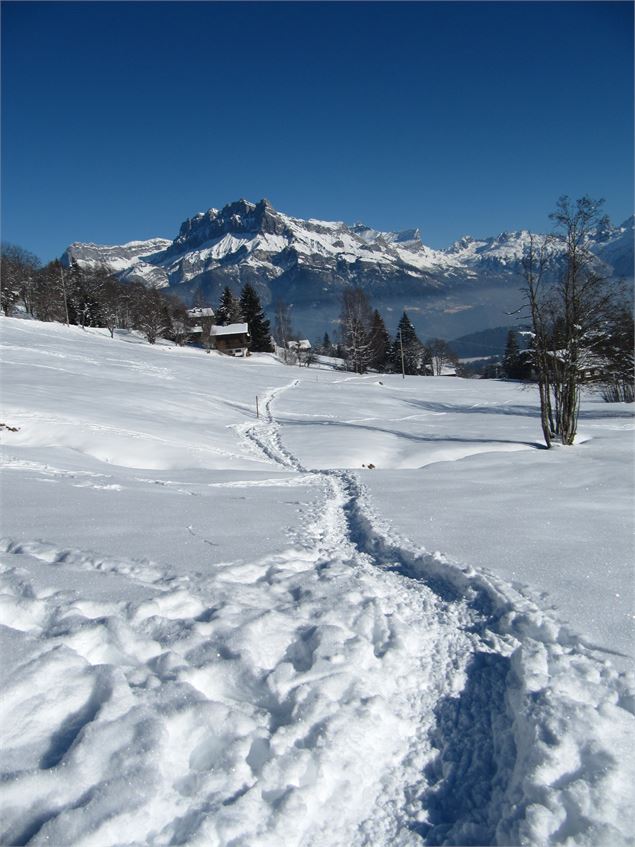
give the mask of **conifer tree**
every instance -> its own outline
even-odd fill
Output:
[[[223,291],[218,308],[216,312],[216,324],[224,326],[234,323],[238,323],[243,321],[240,302],[227,285]]]
[[[513,330],[509,330],[507,337],[506,347],[502,363],[503,372],[506,378],[511,379],[519,379],[523,378],[524,369],[516,334]]]
[[[372,314],[368,299],[361,288],[353,287],[344,290],[342,297],[342,308],[340,320],[341,343],[345,353],[345,357],[348,369],[360,374],[365,373],[372,359],[371,342],[371,330]]]
[[[391,358],[393,370],[399,372],[402,368],[402,357],[404,374],[413,375],[426,372],[426,362],[425,349],[417,336],[415,329],[405,310],[399,322],[397,332],[391,348]]]
[[[388,362],[390,347],[390,337],[388,333],[383,318],[376,308],[373,313],[370,332],[371,353],[372,357],[370,363],[371,367],[381,372],[385,371]]]
[[[246,283],[242,291],[240,301],[240,308],[243,320],[248,324],[251,341],[251,350],[257,352],[268,352],[272,350],[271,339],[270,322],[266,318],[256,291],[250,283]]]

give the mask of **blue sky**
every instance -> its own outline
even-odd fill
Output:
[[[263,3],[59,3],[3,2],[2,7],[2,236],[49,260],[73,241],[116,243],[158,235],[174,237],[183,218],[236,199],[268,197],[274,206],[294,216],[360,221],[384,230],[420,226],[424,242],[440,248],[464,234],[485,235],[525,227],[543,231],[558,195],[604,197],[610,218],[619,223],[633,212],[633,5],[627,2]]]

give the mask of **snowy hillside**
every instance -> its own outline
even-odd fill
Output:
[[[578,447],[541,450],[536,395],[513,384],[445,378],[356,377],[334,371],[284,367],[265,354],[241,360],[163,344],[149,346],[135,336],[2,317],[2,539],[0,545],[1,672],[0,729],[0,844],[69,845],[166,844],[272,847],[383,847],[431,844],[614,846],[634,844],[635,818],[630,795],[635,775],[632,658],[633,408],[584,399]]]
[[[211,209],[185,221],[173,242],[161,239],[113,247],[72,244],[63,259],[93,265],[98,261],[110,267],[124,279],[140,281],[154,287],[169,287],[189,302],[197,293],[215,304],[225,284],[236,288],[248,281],[256,285],[264,303],[270,306],[278,297],[294,305],[294,315],[304,334],[322,334],[338,314],[342,288],[355,282],[369,292],[375,305],[387,313],[389,326],[396,322],[405,306],[409,309],[417,327],[425,334],[453,337],[502,324],[504,314],[518,306],[520,261],[529,237],[528,231],[508,232],[482,240],[466,236],[446,250],[435,250],[423,245],[418,229],[395,233],[378,231],[361,224],[296,219],[274,209],[265,199],[256,204],[241,199],[219,210]],[[633,221],[603,232],[595,248],[607,272],[632,278],[633,250]]]

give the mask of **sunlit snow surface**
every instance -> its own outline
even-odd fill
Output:
[[[633,698],[627,675],[633,655],[632,507],[633,409],[589,399],[583,404],[578,447],[541,450],[535,393],[510,384],[442,378],[362,377],[281,366],[265,355],[237,361],[193,350],[147,345],[136,337],[2,318],[2,422],[20,431],[3,430],[2,527],[0,590],[3,695],[0,702],[1,844],[82,845],[149,844],[234,845],[320,845],[515,844],[632,845]]]

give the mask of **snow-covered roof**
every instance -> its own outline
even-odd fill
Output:
[[[308,339],[293,341],[286,342],[289,349],[293,349],[306,350],[311,349],[311,343]]]
[[[210,331],[210,334],[216,336],[240,334],[248,334],[248,323],[235,323],[224,326],[213,326]]]
[[[213,317],[215,313],[211,307],[195,307],[187,310],[187,314],[190,318],[207,317]]]

